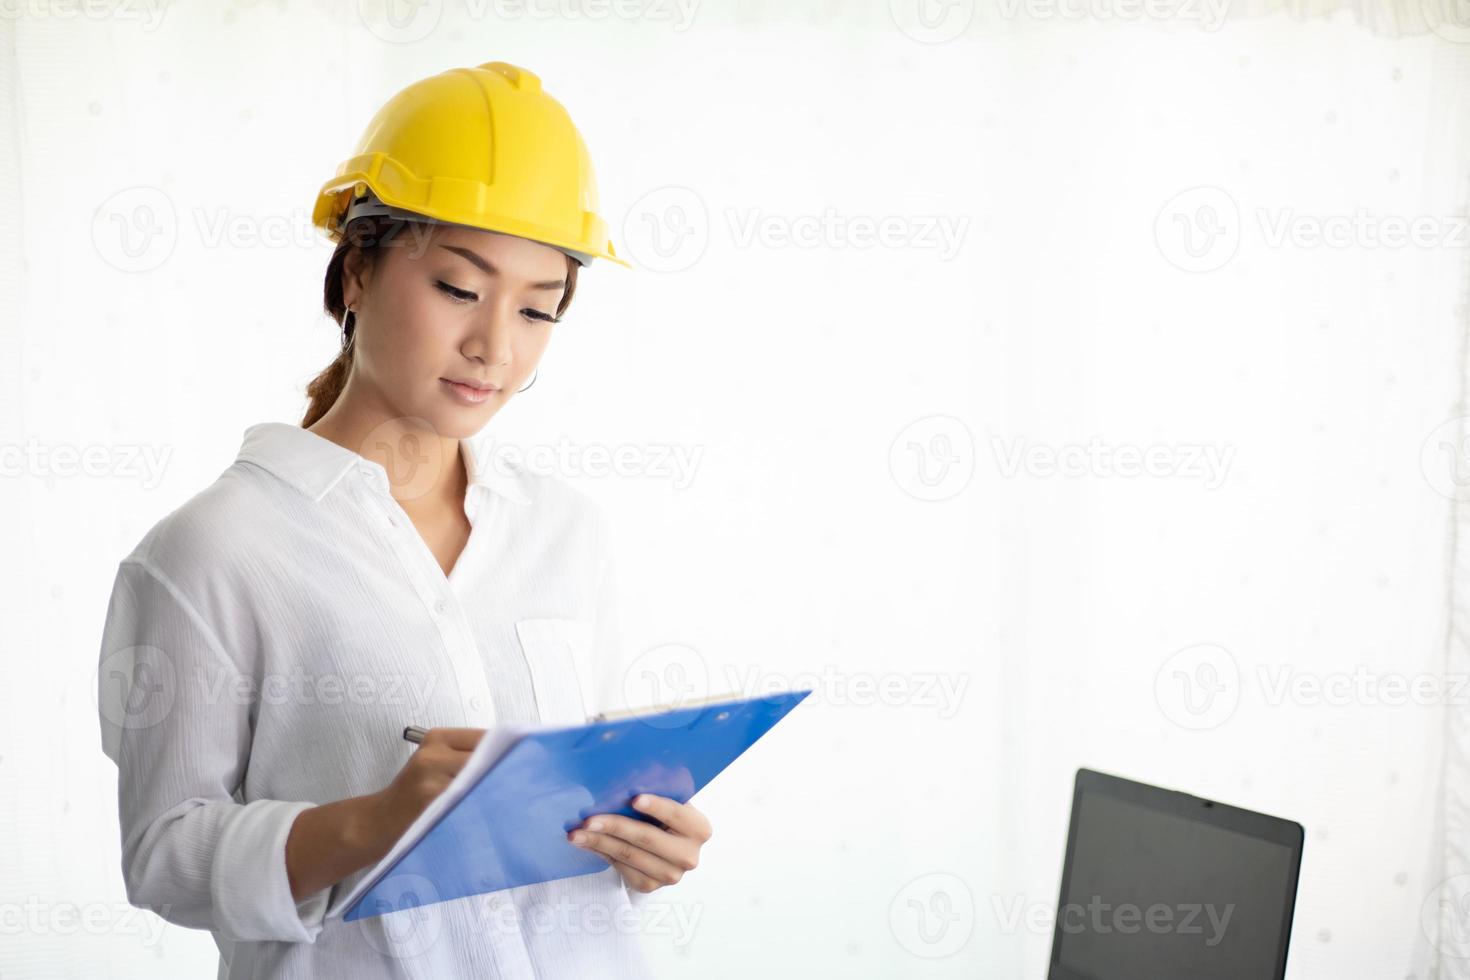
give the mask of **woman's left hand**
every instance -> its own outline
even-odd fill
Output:
[[[585,850],[596,852],[614,866],[630,888],[647,893],[678,882],[684,873],[697,867],[700,848],[713,836],[710,821],[694,805],[644,793],[633,800],[633,808],[654,818],[663,827],[617,814],[597,814],[584,821],[583,826],[571,832],[571,842]]]

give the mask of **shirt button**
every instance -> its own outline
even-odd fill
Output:
[[[444,600],[441,599],[435,602],[434,609],[436,613],[442,615],[446,612],[447,606]]]
[[[470,698],[470,704],[473,709],[477,711],[481,710],[483,706],[483,699],[477,695]]]

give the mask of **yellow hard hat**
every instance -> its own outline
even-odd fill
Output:
[[[457,68],[414,82],[391,98],[371,120],[354,153],[321,188],[313,212],[313,224],[339,243],[349,220],[361,213],[408,217],[511,234],[556,247],[586,265],[596,256],[629,267],[614,251],[605,221],[597,214],[599,204],[594,171],[586,145],[563,106],[543,90],[536,74],[505,62],[490,62],[474,68]]]

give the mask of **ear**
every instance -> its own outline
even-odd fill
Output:
[[[343,259],[342,272],[343,277],[342,286],[344,305],[348,307],[357,308],[371,281],[373,264],[366,256],[361,248],[352,247]]]

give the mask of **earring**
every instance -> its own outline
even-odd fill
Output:
[[[533,376],[530,383],[522,388],[518,389],[518,393],[526,391],[535,384],[539,371],[539,367],[533,372]]]
[[[341,350],[345,353],[352,347],[355,334],[356,313],[351,308],[345,310],[341,326],[342,334]]]

